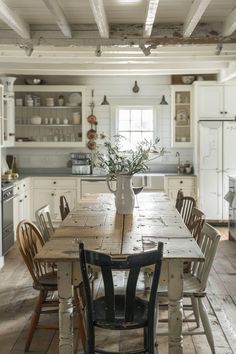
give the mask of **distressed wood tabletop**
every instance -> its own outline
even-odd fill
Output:
[[[79,258],[78,245],[79,239],[85,243],[85,248],[99,251],[114,255],[119,254],[128,254],[145,251],[156,248],[158,241],[164,242],[164,251],[161,275],[161,282],[167,285],[168,289],[169,315],[168,327],[169,331],[169,354],[183,354],[182,322],[183,314],[183,262],[196,260],[203,261],[204,257],[196,242],[182,220],[178,212],[164,193],[142,193],[136,196],[136,205],[132,215],[120,215],[116,213],[114,198],[112,194],[90,195],[84,198],[78,206],[71,211],[51,238],[37,255],[35,260],[44,261],[52,261],[58,263],[58,291],[60,304],[59,311],[60,335],[59,354],[73,354],[73,337],[72,322],[73,304],[72,300],[73,294],[72,285],[77,286],[81,280],[80,269],[78,265]],[[149,269],[144,272],[153,270]]]

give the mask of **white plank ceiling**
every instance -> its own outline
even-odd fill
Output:
[[[218,74],[219,80],[225,81],[236,76],[236,0],[230,0],[53,0],[0,0],[0,74],[16,74],[43,75],[47,74],[70,75],[115,75],[136,74],[147,75],[180,74],[200,74],[209,73]]]

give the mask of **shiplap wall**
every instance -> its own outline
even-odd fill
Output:
[[[49,76],[41,78],[46,80],[47,84],[86,85],[86,114],[85,121],[89,130],[90,127],[86,119],[91,112],[89,105],[91,101],[91,91],[94,90],[94,101],[95,105],[94,114],[96,115],[98,123],[97,129],[98,133],[104,133],[107,137],[115,133],[112,129],[114,123],[113,108],[118,104],[143,104],[152,103],[156,108],[157,116],[155,117],[156,121],[156,136],[160,137],[160,145],[166,148],[169,152],[163,158],[158,159],[158,163],[164,163],[173,164],[177,163],[177,159],[175,155],[177,150],[181,151],[181,161],[187,160],[192,161],[192,149],[170,149],[171,141],[170,103],[171,102],[170,91],[170,76],[141,76],[137,77],[131,76],[120,76],[92,77],[94,76],[80,77]],[[8,148],[5,153],[10,153],[17,156],[18,166],[22,168],[35,167],[64,167],[67,165],[71,152],[83,151],[87,151],[86,148],[70,149],[50,149],[50,155],[47,149]],[[168,106],[159,106],[162,95],[165,95],[166,99],[169,104]],[[100,106],[105,94],[111,106]],[[136,80],[140,89],[138,93],[133,93],[132,89]],[[16,84],[23,84],[23,78],[18,77]]]

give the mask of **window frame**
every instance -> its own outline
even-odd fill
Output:
[[[152,129],[153,135],[153,140],[156,138],[158,129],[157,124],[158,124],[157,109],[157,105],[152,104],[153,100],[144,100],[140,103],[141,98],[140,97],[138,105],[136,99],[134,103],[131,99],[130,102],[122,102],[118,103],[111,107],[111,113],[112,117],[111,122],[111,137],[118,134],[119,110],[122,109],[152,109],[153,113],[153,131]]]

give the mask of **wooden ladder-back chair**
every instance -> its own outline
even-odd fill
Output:
[[[189,224],[190,224],[193,207],[197,206],[196,205],[196,202],[194,198],[189,196],[184,196],[182,190],[179,190],[177,196],[176,203],[176,207],[182,218],[186,226],[189,228]]]
[[[80,243],[80,263],[85,292],[86,304],[86,326],[87,330],[86,343],[86,354],[103,353],[107,353],[112,354],[112,352],[97,348],[95,348],[95,327],[112,330],[130,330],[139,328],[143,328],[144,338],[144,348],[132,351],[132,353],[142,353],[155,354],[155,331],[157,291],[162,261],[163,244],[159,242],[157,250],[127,256],[121,255],[113,257],[109,255],[93,251],[85,250],[83,243]],[[155,265],[152,283],[148,301],[137,296],[136,289],[141,267],[151,266]],[[104,286],[104,295],[94,299],[92,297],[89,280],[88,265],[95,266],[101,268],[102,277]],[[121,293],[117,293],[113,280],[114,271],[128,271],[128,278],[125,290]],[[123,351],[123,354],[131,352]]]
[[[189,224],[189,229],[192,234],[192,236],[196,239],[197,243],[199,241],[202,229],[205,222],[205,214],[199,209],[193,206],[192,213]]]
[[[34,258],[39,251],[44,246],[45,242],[38,228],[32,223],[26,220],[22,220],[18,225],[16,234],[18,246],[21,254],[33,280],[33,288],[39,291],[39,295],[36,301],[25,346],[25,352],[30,351],[29,350],[36,328],[53,329],[58,329],[58,326],[38,326],[39,319],[41,314],[58,313],[58,301],[48,299],[48,295],[57,291],[57,274],[53,266],[49,263],[35,262]],[[85,345],[85,334],[81,303],[75,288],[75,305],[78,318],[78,325],[80,337],[83,345]],[[78,287],[81,293],[81,285]]]
[[[48,241],[54,232],[54,228],[52,222],[50,214],[50,210],[49,205],[45,205],[37,210],[36,210],[35,214],[36,220],[38,227],[41,232],[42,236],[43,234],[44,241]]]
[[[198,243],[199,243],[201,235],[202,230],[205,222],[205,214],[199,209],[195,207],[193,207],[191,216],[188,227],[192,235],[197,242]],[[188,273],[189,272],[191,271],[192,263],[193,262],[184,262],[184,272]]]
[[[64,220],[69,213],[70,211],[69,205],[67,201],[65,196],[63,195],[64,196],[60,196],[60,205],[59,205],[61,216],[62,221]]]
[[[192,307],[196,322],[198,327],[200,318],[203,326],[204,332],[191,332],[191,335],[205,334],[212,352],[215,353],[214,342],[213,336],[209,319],[207,311],[204,304],[203,300],[206,295],[206,291],[207,283],[209,275],[216,253],[221,234],[211,226],[205,222],[198,243],[201,250],[205,257],[205,262],[194,261],[192,268],[190,273],[184,273],[183,296],[186,297],[191,298]],[[159,296],[167,297],[168,293],[168,288],[160,286],[158,292]],[[189,335],[189,332],[183,334]],[[189,305],[184,307],[189,308]]]

